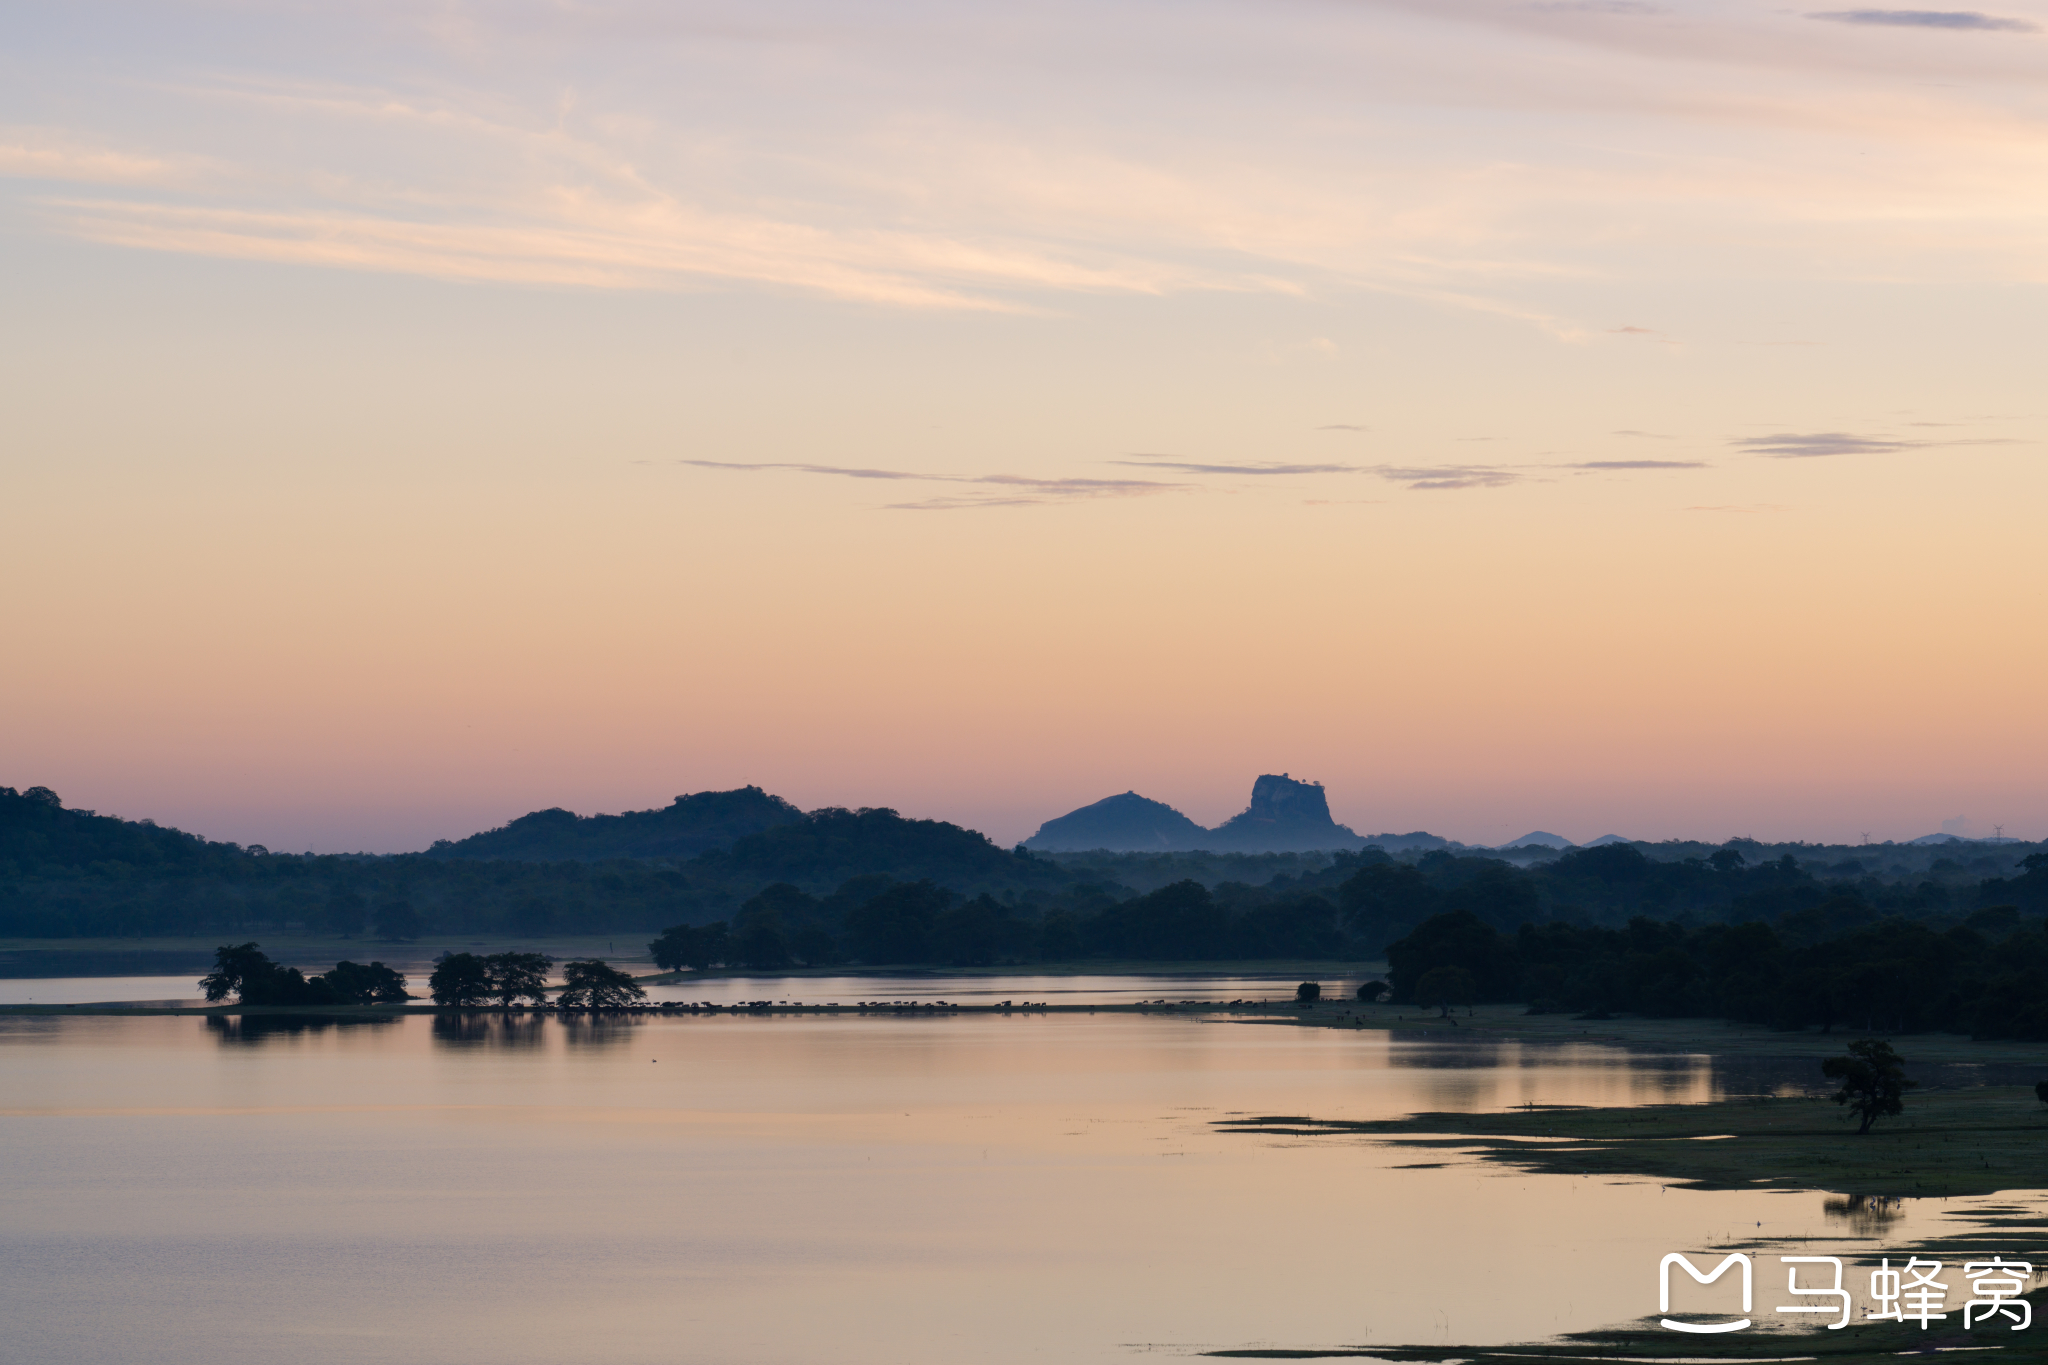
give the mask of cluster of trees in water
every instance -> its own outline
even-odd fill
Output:
[[[214,969],[199,982],[208,1002],[219,1002],[234,994],[242,1004],[273,1006],[310,1006],[402,1003],[409,998],[404,975],[378,961],[362,964],[344,960],[325,973],[306,977],[299,968],[276,964],[252,942],[218,948]]]
[[[256,1006],[315,1006],[399,1004],[413,999],[405,975],[381,963],[338,962],[330,971],[308,977],[299,968],[282,966],[269,958],[255,942],[218,947],[214,969],[199,981],[208,1002],[219,1003],[232,994],[240,1004]],[[542,953],[511,951],[493,954],[448,953],[438,960],[428,982],[432,1001],[447,1006],[549,1004],[548,980],[555,959]],[[632,974],[596,958],[563,963],[563,985],[554,989],[556,1007],[609,1009],[644,999],[645,991]]]

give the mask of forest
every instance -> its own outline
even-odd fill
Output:
[[[2048,911],[2048,868],[2039,845],[1890,846],[1618,844],[1512,859],[1470,850],[1389,853],[1376,847],[1326,854],[1038,854],[1000,847],[978,832],[881,809],[800,811],[754,788],[684,797],[665,810],[610,818],[539,812],[484,835],[417,854],[386,856],[277,853],[66,807],[54,792],[0,787],[0,937],[237,936],[294,929],[381,940],[588,933],[649,934],[667,961],[768,969],[796,965],[1117,961],[1378,960],[1442,915],[1463,916],[1516,947],[1512,988],[1493,967],[1480,975],[1485,999],[1509,989],[1555,1000],[1561,1008],[1634,1008],[1598,995],[1583,972],[1544,974],[1573,955],[1638,960],[1598,935],[1642,935],[1639,923],[1661,924],[1691,945],[1745,926],[1765,926],[1787,953],[1899,920],[1937,935],[1959,930],[2003,941],[1986,914],[2002,907],[2035,926]],[[627,846],[698,850],[666,856],[542,857],[541,852]],[[1683,999],[1733,999],[1714,975],[1692,974]]]

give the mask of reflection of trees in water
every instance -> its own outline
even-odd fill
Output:
[[[1876,1237],[1885,1235],[1904,1215],[1902,1201],[1896,1197],[1857,1195],[1827,1197],[1823,1206],[1825,1216],[1831,1222],[1845,1223],[1851,1231],[1859,1235]]]
[[[391,1016],[244,1015],[211,1015],[206,1018],[207,1029],[222,1045],[255,1044],[270,1039],[320,1034],[331,1030],[387,1027],[401,1021]]]
[[[432,1021],[432,1038],[437,1045],[449,1047],[496,1047],[516,1049],[537,1048],[542,1044],[545,1021],[542,1017],[522,1015],[462,1013],[436,1015]]]
[[[1404,1040],[1395,1044],[1388,1052],[1389,1065],[1396,1068],[1441,1069],[1499,1069],[1503,1064],[1503,1055],[1509,1045],[1499,1043],[1452,1041],[1441,1042],[1431,1041],[1411,1042]]]
[[[621,1045],[629,1040],[632,1030],[642,1027],[646,1020],[628,1015],[570,1015],[557,1020],[570,1047],[599,1048]]]

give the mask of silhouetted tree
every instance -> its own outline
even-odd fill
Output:
[[[492,997],[493,989],[488,961],[482,956],[466,952],[446,955],[436,966],[429,980],[430,993],[435,1003],[450,1006],[466,1006],[484,1003]]]
[[[728,960],[730,949],[728,927],[724,920],[703,926],[676,925],[665,930],[647,946],[655,963],[665,971],[676,971],[686,967],[701,970]]]
[[[1389,990],[1385,981],[1373,980],[1362,983],[1356,990],[1356,999],[1363,1002],[1376,1002]]]
[[[255,942],[247,942],[236,946],[222,945],[217,948],[215,968],[198,981],[208,1002],[218,1002],[240,991],[244,980],[252,971],[259,973],[273,965]]]
[[[1835,1103],[1847,1105],[1850,1112],[1861,1119],[1858,1134],[1867,1133],[1878,1118],[1897,1115],[1903,1112],[1903,1092],[1917,1086],[1917,1082],[1906,1078],[1903,1061],[1885,1040],[1860,1039],[1849,1043],[1849,1055],[1826,1059],[1822,1066],[1824,1076],[1842,1081],[1842,1088],[1830,1097]]]
[[[1303,982],[1298,985],[1296,999],[1299,1004],[1310,1005],[1317,1003],[1321,997],[1322,989],[1320,984],[1315,982]]]
[[[846,925],[857,957],[864,963],[931,962],[935,955],[934,933],[939,916],[957,897],[930,880],[892,884],[847,914]]]
[[[790,962],[790,954],[786,940],[780,930],[772,924],[758,922],[735,933],[732,938],[731,956],[742,966],[754,970],[775,970],[787,967]]]
[[[844,952],[836,938],[821,925],[813,923],[802,926],[790,936],[789,949],[795,958],[809,966],[833,965],[844,961]]]
[[[523,999],[537,1005],[546,1003],[546,974],[554,959],[545,954],[525,952],[503,952],[485,958],[489,995],[501,1005],[508,1007]]]
[[[1415,988],[1414,997],[1419,1005],[1440,1007],[1440,1017],[1448,1017],[1453,1005],[1471,1005],[1475,994],[1475,983],[1472,974],[1461,966],[1446,965],[1433,968],[1422,976]]]
[[[573,960],[564,964],[564,988],[557,997],[558,1005],[569,1008],[616,1008],[645,997],[646,991],[629,973],[609,966],[604,960]]]
[[[366,965],[343,960],[321,976],[312,979],[326,982],[345,1001],[356,1004],[387,1003],[402,1003],[411,998],[406,989],[406,976],[380,962],[374,961]]]

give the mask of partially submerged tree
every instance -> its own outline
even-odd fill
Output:
[[[1886,1041],[1875,1039],[1860,1039],[1849,1043],[1849,1055],[1826,1059],[1822,1066],[1824,1076],[1842,1081],[1841,1089],[1830,1097],[1835,1103],[1847,1105],[1850,1112],[1861,1119],[1858,1135],[1867,1133],[1878,1118],[1899,1115],[1903,1110],[1903,1093],[1919,1084],[1905,1077],[1903,1061]]]
[[[523,999],[537,1005],[546,1003],[546,975],[553,962],[553,958],[541,953],[506,952],[492,955],[485,959],[489,995],[507,1008]]]
[[[230,994],[239,994],[245,981],[252,973],[259,974],[265,969],[274,966],[265,954],[259,951],[259,945],[253,941],[238,945],[220,945],[216,951],[216,962],[212,971],[198,981],[208,1002],[220,1002]]]
[[[435,1003],[442,1005],[464,1006],[480,1004],[492,998],[493,986],[487,958],[471,953],[454,953],[444,956],[438,963],[429,980],[430,991]]]
[[[629,973],[612,967],[602,960],[576,960],[564,964],[564,988],[558,997],[558,1004],[567,1008],[614,1008],[623,1006],[645,997],[645,990]]]
[[[406,989],[406,976],[377,960],[365,965],[343,960],[316,980],[324,980],[348,1003],[369,1004],[402,1003],[411,998]]]

